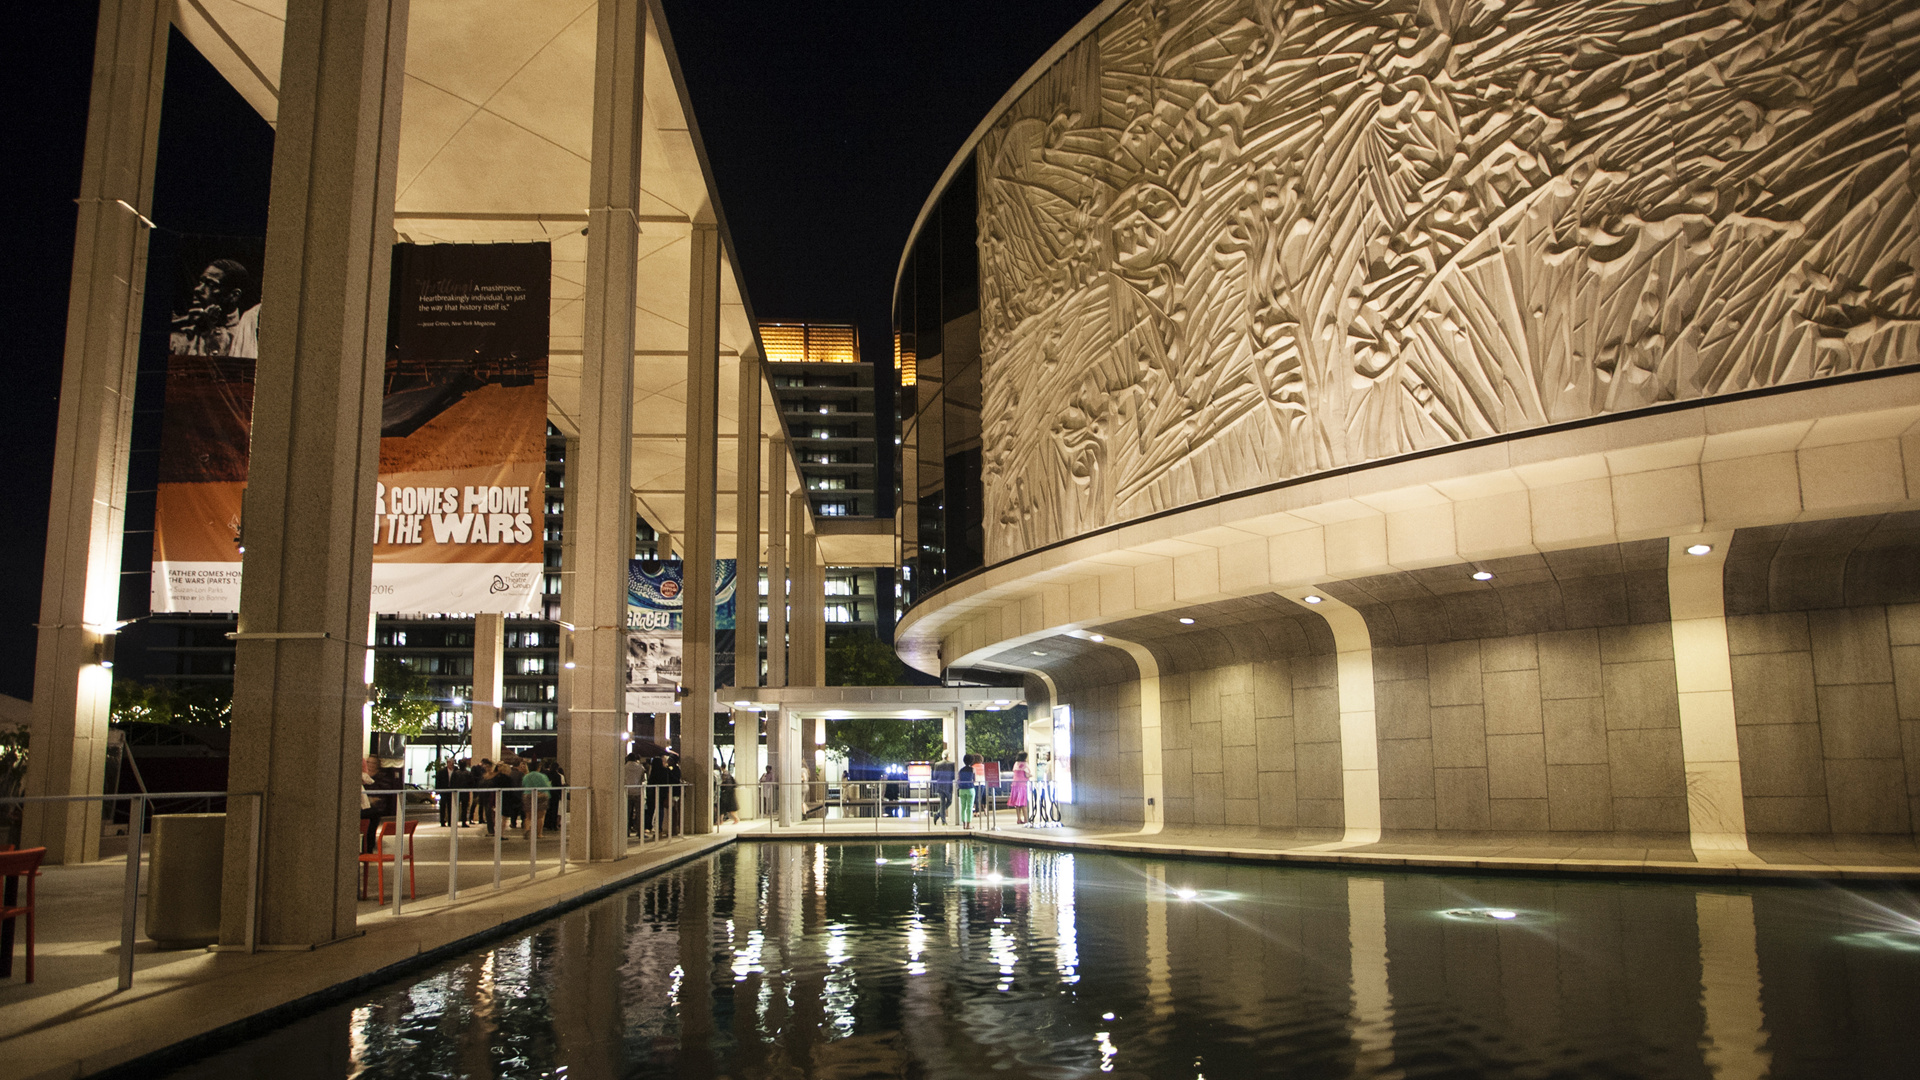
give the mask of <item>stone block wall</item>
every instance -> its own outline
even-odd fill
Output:
[[[1911,604],[1733,616],[1728,626],[1747,822],[1754,843],[1787,843],[1813,836],[1860,837],[1909,834],[1920,815],[1920,605]]]
[[[1302,837],[1338,838],[1344,821],[1335,658],[1328,652],[1161,675],[1163,761],[1167,825],[1252,828]]]
[[[1383,830],[1387,835],[1484,833],[1511,834],[1606,834],[1685,846],[1688,826],[1672,643],[1667,623],[1603,627],[1375,649],[1376,715],[1380,756]]]
[[[1728,639],[1749,843],[1757,847],[1839,842],[1848,845],[1910,842],[1920,818],[1920,515],[1905,513],[1739,530],[1729,550],[1725,582]]]

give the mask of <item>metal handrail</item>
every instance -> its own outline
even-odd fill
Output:
[[[621,785],[627,799],[627,830],[630,836],[636,832],[641,846],[685,837],[687,795],[692,787],[688,782],[675,784],[655,784]],[[638,829],[634,829],[636,806],[638,810]],[[635,799],[633,792],[640,792],[640,797]]]
[[[111,803],[124,800],[130,802],[127,852],[122,904],[122,918],[118,981],[119,990],[130,989],[133,981],[139,883],[143,841],[148,820],[147,805],[157,799],[206,798],[252,798],[260,800],[250,818],[248,897],[246,908],[245,949],[250,954],[257,950],[258,898],[261,834],[260,823],[264,806],[264,793],[220,791],[143,793],[106,795],[16,796],[0,798],[0,805],[40,803],[91,802]]]
[[[743,805],[747,790],[776,789],[772,813],[768,813],[761,798],[761,814],[769,819],[768,829],[796,827],[817,815],[823,834],[834,820],[844,824],[871,815],[875,833],[881,832],[886,821],[921,819],[927,829],[947,828],[957,832],[998,827],[996,812],[1003,807],[1003,792],[977,783],[972,790],[981,798],[966,821],[961,820],[958,778],[937,784],[927,782],[902,779],[756,782],[739,784]],[[783,807],[784,795],[798,788],[800,796],[796,810]],[[890,785],[903,789],[898,796],[888,799],[884,789]],[[784,809],[795,819],[790,825],[778,824]],[[890,808],[907,811],[896,818],[886,813]],[[832,810],[842,811],[840,818],[833,818]],[[848,813],[879,810],[875,813]]]
[[[398,884],[408,812],[406,794],[492,794],[493,890],[503,888],[504,797],[508,794],[547,796],[592,791],[586,785],[552,785],[543,787],[503,787],[362,789],[367,796],[404,796],[395,800],[394,852],[390,856],[384,851],[376,853],[394,860],[396,884],[391,908],[396,917],[403,913],[402,890]],[[449,847],[447,865],[447,902],[452,905],[459,897],[459,825],[449,826]],[[565,874],[569,865],[569,837],[573,799],[559,799],[559,865],[556,873]],[[529,856],[527,877],[530,881],[538,874],[539,829],[531,824],[528,830]],[[592,801],[590,796],[582,801],[586,828],[591,829]]]

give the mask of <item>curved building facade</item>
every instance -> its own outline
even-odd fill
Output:
[[[1920,809],[1920,312],[1916,280],[1915,152],[1920,149],[1920,3],[1382,2],[1293,7],[1250,0],[1133,0],[1102,4],[1012,89],[958,155],[915,226],[895,292],[899,351],[917,383],[904,429],[902,548],[913,598],[896,643],[917,667],[1024,673],[1029,695],[1072,710],[1073,823],[1240,830],[1341,842],[1514,836],[1714,852],[1836,842],[1912,846]]]

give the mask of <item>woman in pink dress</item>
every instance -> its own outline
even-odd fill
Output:
[[[1027,763],[1027,754],[1021,753],[1016,756],[1013,768],[1008,805],[1016,810],[1016,823],[1024,825],[1028,823],[1027,819],[1029,802],[1029,775]]]

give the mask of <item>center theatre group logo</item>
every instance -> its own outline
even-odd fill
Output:
[[[494,575],[490,587],[489,591],[494,594],[506,592],[510,590],[509,584],[499,575]]]

